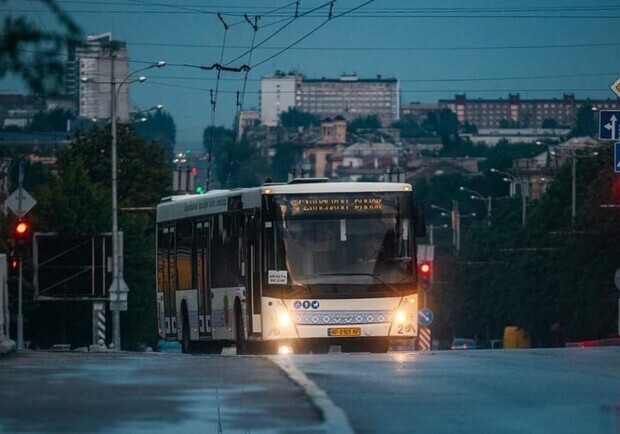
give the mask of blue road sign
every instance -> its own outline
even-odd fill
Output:
[[[616,140],[620,139],[620,111],[616,110],[600,110],[599,113],[599,139],[604,140]]]
[[[422,308],[418,313],[418,323],[423,326],[427,326],[431,324],[433,322],[434,316],[434,315],[431,309],[427,308]]]
[[[616,173],[620,173],[620,142],[618,142],[614,144],[614,170]]]

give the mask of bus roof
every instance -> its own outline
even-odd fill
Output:
[[[204,194],[188,194],[163,198],[157,208],[157,222],[167,221],[197,216],[224,212],[229,209],[229,198],[240,197],[243,208],[249,209],[259,207],[261,202],[261,196],[271,194],[337,193],[384,192],[395,192],[412,191],[412,186],[407,183],[365,182],[297,182],[286,184],[268,184],[258,187],[242,188],[227,190],[212,190]]]

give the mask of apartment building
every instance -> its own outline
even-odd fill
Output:
[[[129,76],[129,58],[125,41],[114,41],[110,32],[99,35],[91,35],[75,49],[75,61],[79,74],[80,79],[75,82],[79,86],[78,93],[78,112],[80,118],[111,118],[111,90],[112,82],[119,84]],[[117,118],[124,120],[129,119],[129,83],[120,87],[116,101]],[[67,77],[67,84],[71,84],[71,77]]]
[[[611,100],[577,100],[573,94],[564,94],[562,99],[522,99],[519,94],[509,94],[508,99],[467,99],[466,94],[457,94],[454,99],[439,100],[439,109],[448,108],[455,113],[460,123],[473,123],[480,129],[490,129],[502,127],[540,128],[546,120],[555,120],[560,127],[571,127],[578,111],[583,105],[590,105],[599,110],[620,109],[620,103],[617,99]]]
[[[261,82],[260,108],[262,125],[277,126],[279,114],[293,107],[301,111],[310,113],[322,118],[332,118],[340,116],[349,121],[362,116],[377,115],[383,127],[387,127],[400,118],[399,81],[394,78],[383,78],[379,76],[373,79],[366,79],[360,78],[355,75],[343,75],[338,78],[307,79],[301,74],[277,74],[272,77],[262,77]]]

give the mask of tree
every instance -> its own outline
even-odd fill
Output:
[[[145,139],[156,143],[163,148],[168,162],[172,165],[172,160],[174,156],[174,146],[176,142],[176,126],[172,115],[164,111],[157,111],[153,113],[147,113],[145,122],[138,123],[135,129],[136,135]]]
[[[478,129],[475,123],[473,123],[465,122],[462,127],[462,132],[466,134],[476,134],[478,133]]]
[[[458,128],[459,126],[457,117],[451,110],[446,108],[436,112],[428,112],[426,125],[439,136],[441,137],[443,146],[443,153],[448,155],[457,156],[461,142],[458,132]]]
[[[22,78],[34,94],[51,95],[60,93],[64,71],[64,60],[61,56],[62,52],[66,45],[75,43],[81,39],[81,30],[69,15],[53,0],[37,0],[47,6],[60,25],[60,31],[53,31],[41,28],[36,24],[23,16],[13,17],[9,15],[4,18],[3,26],[0,32],[0,78],[9,74],[14,74]],[[3,4],[9,0],[0,0]]]
[[[35,194],[39,203],[37,207],[37,230],[58,232],[71,235],[96,233],[109,231],[111,223],[110,146],[110,129],[94,128],[88,131],[78,132],[70,146],[60,152],[58,162],[58,175],[54,180],[38,189]],[[155,222],[153,213],[121,213],[119,215],[119,227],[124,231],[125,257],[124,276],[130,288],[129,297],[129,310],[123,320],[123,344],[125,348],[133,348],[142,343],[153,345],[156,339],[155,296],[155,274]],[[162,149],[157,145],[136,137],[131,126],[123,124],[118,128],[118,189],[119,209],[126,207],[153,207],[165,196],[169,195],[171,174]],[[40,306],[39,318],[44,324],[46,316],[62,314],[54,310],[60,308],[56,306]],[[39,339],[45,333],[45,329],[37,329]],[[85,305],[82,310],[91,308]]]
[[[36,114],[28,126],[26,130],[42,132],[46,132],[67,131],[67,121],[76,117],[71,111],[60,108],[57,108],[47,112],[41,111]]]
[[[284,182],[288,181],[288,176],[291,171],[296,168],[302,157],[303,150],[300,146],[290,143],[281,143],[276,148],[276,152],[271,163],[271,169],[273,176],[273,180],[279,182]]]
[[[320,118],[310,113],[304,112],[299,110],[292,106],[290,109],[280,114],[280,122],[283,127],[302,127],[307,128],[313,126],[319,126],[321,122]]]
[[[370,115],[354,118],[348,126],[347,130],[351,132],[355,132],[360,129],[377,129],[381,128],[381,123],[377,115]]]
[[[223,188],[246,187],[260,185],[269,173],[269,167],[267,162],[260,154],[258,149],[254,148],[244,141],[234,143],[234,131],[221,127],[206,127],[203,136],[203,143],[207,153],[212,153],[210,164],[210,188],[214,188],[216,181]]]
[[[573,128],[570,133],[570,137],[577,137],[588,136],[592,137],[596,135],[598,126],[593,108],[590,104],[586,104],[579,108],[575,118],[575,122]]]

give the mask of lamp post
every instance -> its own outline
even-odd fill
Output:
[[[591,156],[597,156],[599,151],[595,151],[590,154],[582,155],[581,156],[577,155],[577,150],[575,149],[568,148],[571,161],[571,226],[574,227],[576,218],[576,209],[577,205],[576,190],[576,181],[577,159],[580,158],[587,158]],[[555,149],[551,149],[550,152],[551,156],[556,157],[556,158],[561,156]]]
[[[449,211],[448,209],[431,204],[431,208],[441,211],[441,217],[452,217],[452,225],[453,243],[455,251],[455,255],[458,256],[460,251],[460,218],[466,218],[475,217],[476,213],[465,214],[463,215],[459,213],[458,208],[456,201],[452,201],[454,202],[454,207],[452,211]],[[433,228],[447,227],[447,225],[443,225],[435,226],[431,225],[430,240],[430,244],[433,245]]]
[[[121,304],[127,300],[123,300],[123,293],[125,297],[129,289],[120,271],[119,262],[119,232],[118,223],[117,162],[117,123],[116,112],[117,98],[123,85],[134,82],[144,82],[147,78],[141,75],[135,80],[131,80],[131,77],[140,72],[155,68],[161,68],[166,65],[166,61],[159,61],[130,73],[118,84],[114,73],[115,59],[114,53],[110,56],[111,64],[111,133],[112,137],[111,146],[111,179],[112,201],[112,265],[113,281],[109,288],[111,295],[110,301],[111,301],[110,307],[113,312],[113,339],[114,349],[118,351],[121,346],[120,323],[120,318]],[[115,294],[115,300],[112,299],[112,294]]]
[[[492,197],[489,195],[487,198],[480,193],[474,190],[469,189],[462,186],[460,186],[459,189],[465,192],[471,193],[470,198],[473,200],[479,200],[484,202],[486,206],[487,210],[487,217],[488,225],[490,228],[491,224],[492,200]]]
[[[521,187],[522,209],[522,226],[524,227],[526,222],[527,204],[526,196],[527,192],[526,187],[526,180],[519,178],[512,174],[493,168],[491,168],[491,172],[499,174],[504,176],[503,180],[506,182],[510,182],[510,196],[513,196],[513,185],[519,183]]]

